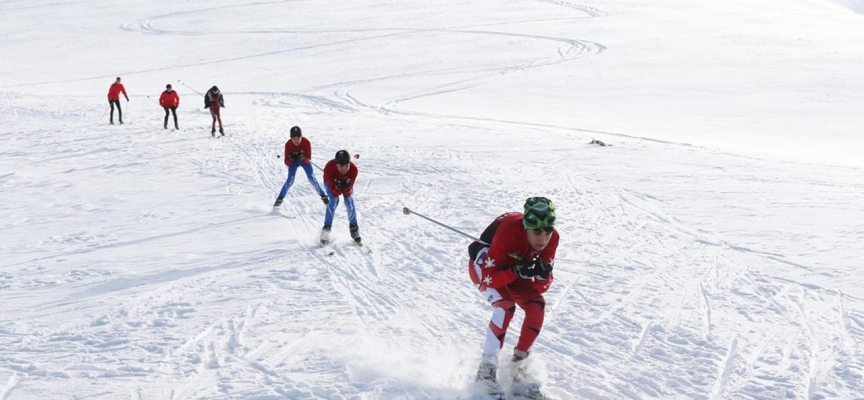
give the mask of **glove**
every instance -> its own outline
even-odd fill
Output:
[[[520,260],[513,266],[514,272],[519,278],[528,279],[533,278],[539,274],[543,272],[543,262],[538,258],[533,259],[524,259]],[[548,279],[548,274],[546,276]]]
[[[337,180],[335,181],[335,185],[337,189],[346,189],[350,188],[351,184],[351,180],[350,178],[346,178],[343,180]]]
[[[540,265],[540,271],[536,274],[534,278],[541,281],[548,279],[553,269],[553,265],[544,263],[538,259],[537,261]]]
[[[293,161],[300,161],[303,157],[304,156],[300,153],[296,152],[289,154],[289,158]]]

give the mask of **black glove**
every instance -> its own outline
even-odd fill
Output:
[[[335,185],[337,189],[345,189],[350,188],[351,184],[351,180],[350,178],[346,178],[343,180],[337,180],[335,181]]]
[[[540,259],[536,260],[540,263],[540,271],[535,275],[535,279],[540,280],[545,280],[549,278],[551,273],[553,269],[553,265],[544,263]]]
[[[302,154],[298,152],[294,152],[289,155],[289,158],[293,161],[299,161],[303,159],[303,155]]]
[[[513,267],[515,274],[519,277],[525,279],[529,279],[534,277],[543,272],[543,263],[541,259],[537,258],[533,259],[523,259],[518,261]],[[546,276],[548,279],[548,274]]]

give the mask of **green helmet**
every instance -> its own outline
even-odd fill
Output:
[[[544,197],[531,197],[526,200],[524,207],[523,220],[523,224],[526,230],[539,229],[549,227],[554,227],[556,218],[555,213],[555,206],[552,201]]]

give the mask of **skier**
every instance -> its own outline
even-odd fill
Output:
[[[324,169],[324,177],[325,187],[329,200],[325,215],[325,223],[323,227],[320,240],[322,244],[329,244],[331,228],[335,210],[339,203],[339,195],[341,194],[344,200],[348,214],[350,235],[356,243],[361,244],[361,239],[358,226],[355,205],[352,195],[354,183],[358,174],[358,170],[355,164],[351,162],[349,153],[345,150],[339,150],[335,155],[334,159],[328,162]]]
[[[164,107],[165,115],[163,129],[167,129],[169,117],[169,113],[173,115],[175,129],[179,129],[176,112],[176,110],[179,105],[179,95],[172,88],[171,84],[166,84],[166,90],[162,92],[159,101],[160,106]]]
[[[475,240],[469,247],[469,274],[472,281],[493,308],[492,318],[487,327],[482,359],[475,379],[486,384],[490,394],[503,395],[497,381],[497,363],[499,351],[503,346],[508,327],[517,306],[523,310],[525,315],[518,341],[513,352],[512,361],[517,364],[514,386],[523,396],[539,396],[539,385],[526,381],[526,365],[522,362],[529,356],[532,345],[541,331],[544,318],[545,301],[543,295],[552,284],[554,259],[560,236],[555,228],[555,207],[553,202],[544,197],[531,197],[525,202],[523,213],[513,212],[500,215],[485,229],[480,238],[485,244]]]
[[[279,194],[274,204],[274,208],[281,205],[288,191],[293,184],[296,172],[298,167],[302,167],[304,170],[310,183],[319,195],[325,206],[330,201],[314,175],[311,163],[311,144],[309,140],[302,136],[301,127],[295,126],[290,129],[290,138],[285,145],[285,154],[284,162],[288,169],[288,177]]]
[[[123,124],[122,115],[122,111],[119,100],[121,92],[125,98],[128,103],[129,99],[124,87],[121,82],[121,78],[117,77],[114,83],[110,86],[108,94],[108,98],[110,107],[111,107],[109,120],[110,124],[113,124],[113,119],[115,104],[117,108],[119,124]]]
[[[209,108],[212,117],[211,136],[215,136],[216,129],[215,127],[218,120],[219,125],[219,131],[222,136],[224,136],[224,132],[221,119],[220,109],[225,107],[223,97],[217,86],[214,86],[207,91],[204,97],[205,103],[205,108]]]

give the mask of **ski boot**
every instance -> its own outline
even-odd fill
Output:
[[[211,128],[211,136],[214,137],[215,137],[215,131],[216,131],[215,127],[213,128]]]
[[[325,224],[322,229],[320,240],[321,244],[324,245],[328,244],[330,242],[331,226],[332,225],[329,225]]]
[[[483,356],[476,375],[475,380],[490,397],[495,399],[502,400],[504,399],[504,391],[498,383],[497,380],[497,371],[496,358],[493,356]]]
[[[349,228],[350,230],[350,234],[352,238],[356,243],[360,244],[361,242],[361,238],[359,232],[359,227],[356,223],[354,224],[350,224]]]
[[[515,371],[513,378],[513,383],[511,389],[514,395],[525,397],[529,399],[547,399],[540,390],[540,384],[533,379],[529,374],[529,363],[526,359],[530,353],[518,350],[514,350],[512,361],[514,363]]]
[[[221,128],[220,126],[219,131],[221,135],[221,136],[225,136],[224,131],[222,127]]]

